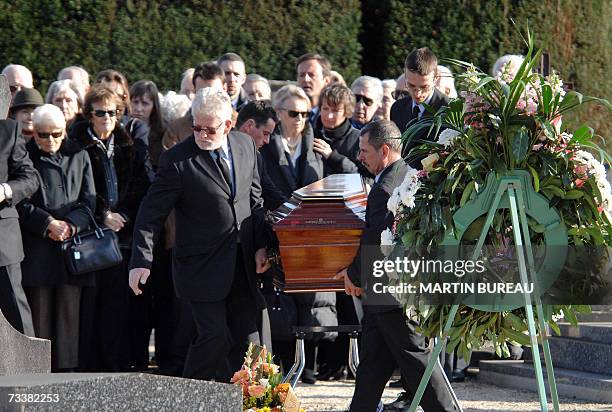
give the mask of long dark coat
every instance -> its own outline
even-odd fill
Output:
[[[93,211],[95,207],[95,190],[91,164],[88,154],[71,141],[64,141],[58,153],[51,156],[39,150],[33,138],[26,146],[32,161],[39,174],[40,188],[30,199],[26,199],[19,203],[18,207],[25,253],[25,258],[22,263],[23,285],[30,287],[54,286],[66,283],[84,286],[93,285],[93,275],[72,276],[68,273],[61,250],[61,243],[50,239],[47,234],[47,226],[54,219],[67,221],[77,227],[77,234],[89,229],[91,221],[83,206],[89,207]]]

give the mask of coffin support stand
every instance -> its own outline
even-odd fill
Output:
[[[296,343],[295,360],[293,365],[287,374],[283,379],[283,383],[289,382],[294,389],[305,367],[305,357],[304,340],[307,333],[322,333],[329,332],[348,333],[349,337],[349,344],[348,365],[352,373],[356,376],[357,368],[359,364],[358,336],[361,331],[361,325],[342,325],[338,326],[298,326],[291,328],[296,337]]]

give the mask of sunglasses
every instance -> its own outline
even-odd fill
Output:
[[[409,92],[404,90],[394,90],[391,94],[392,96],[395,100],[399,100],[406,97],[410,96]]]
[[[374,100],[365,96],[358,94],[355,95],[356,101],[356,103],[363,101],[364,104],[368,107],[372,106],[372,105],[374,102]]]
[[[296,118],[299,114],[302,118],[306,118],[309,116],[310,112],[303,112],[286,109],[285,109],[290,118]]]
[[[220,127],[222,126],[224,122],[221,122],[218,126],[213,128],[211,127],[202,127],[193,125],[192,128],[194,132],[195,133],[199,133],[197,134],[203,133],[207,135],[215,135]]]
[[[117,114],[118,110],[114,109],[116,110],[107,110],[109,111],[101,110],[95,110],[91,112],[97,117],[101,117],[99,118],[105,117],[106,113],[107,114],[111,117],[115,117]]]
[[[39,138],[44,139],[48,139],[51,137],[58,139],[64,136],[64,132],[62,131],[58,132],[46,133],[42,133],[38,132],[37,135]]]

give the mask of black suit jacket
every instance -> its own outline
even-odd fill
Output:
[[[378,181],[373,184],[367,199],[365,226],[361,236],[359,249],[354,259],[347,269],[348,275],[354,285],[367,289],[372,278],[372,265],[374,260],[384,259],[380,248],[380,237],[382,232],[393,225],[394,215],[387,209],[387,202],[395,187],[399,186],[402,182],[408,169],[406,163],[401,159],[385,168]]]
[[[20,229],[18,220],[19,214],[14,206],[22,200],[31,196],[39,187],[37,173],[32,164],[25,147],[25,141],[18,134],[16,121],[11,120],[0,120],[0,183],[8,183],[12,191],[12,199],[0,202],[0,267],[21,262],[24,256]]]
[[[258,165],[258,170],[260,178],[262,190],[262,196],[265,209],[271,211],[275,210],[288,200],[288,199],[276,186],[268,174],[266,168],[262,155],[258,151],[257,155]]]
[[[192,135],[161,155],[156,178],[143,201],[135,223],[133,248],[130,267],[151,267],[154,242],[170,212],[174,207],[176,220],[176,242],[173,252],[173,269],[175,289],[178,296],[187,300],[212,302],[222,300],[228,296],[232,285],[238,247],[242,247],[245,267],[253,296],[258,296],[255,279],[254,251],[265,246],[263,230],[263,210],[260,181],[257,168],[256,148],[251,138],[237,131],[231,131],[227,138],[232,155],[236,186],[234,197],[209,152],[198,148]]]
[[[415,121],[412,111],[412,107],[413,101],[411,97],[406,97],[397,101],[392,105],[391,110],[390,117],[403,134]],[[436,136],[432,134],[428,134],[428,128],[418,134],[411,142],[404,143],[403,152],[404,158],[412,148],[418,145],[417,139],[424,140],[435,141]],[[450,99],[437,89],[434,89],[433,95],[429,105],[436,111],[442,107],[448,105]],[[420,157],[417,159],[409,159],[408,164],[413,167],[421,170]],[[431,114],[425,111],[422,117],[431,117]]]

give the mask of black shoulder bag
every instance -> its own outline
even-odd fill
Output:
[[[97,224],[91,210],[87,207],[83,207],[89,215],[94,229],[81,234],[76,235],[70,239],[63,241],[62,246],[62,251],[67,268],[70,273],[74,275],[78,275],[106,269],[120,264],[122,261],[122,255],[119,246],[118,238],[115,232],[108,228],[102,228]]]

